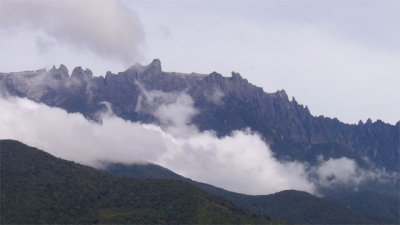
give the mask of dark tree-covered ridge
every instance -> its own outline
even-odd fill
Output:
[[[108,224],[142,224],[146,223],[157,224],[259,224],[271,223],[268,218],[252,214],[245,210],[234,205],[230,202],[223,199],[206,193],[192,185],[182,181],[161,179],[137,179],[116,177],[91,168],[57,158],[37,149],[12,140],[0,140],[1,181],[1,199],[0,224],[93,224],[97,223]]]

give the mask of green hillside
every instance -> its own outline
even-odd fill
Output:
[[[270,223],[267,218],[254,215],[243,209],[237,207],[230,202],[218,197],[207,194],[194,186],[185,182],[176,180],[122,178],[113,176],[82,165],[56,158],[42,151],[11,140],[1,140],[0,144],[1,180],[1,224],[81,224],[85,223],[130,224],[134,223],[171,224],[214,224],[218,223],[229,224],[237,224]]]
[[[250,201],[247,199],[241,199],[246,202],[244,204],[251,204],[262,213],[268,213],[273,218],[278,218],[290,222],[295,222],[307,224],[377,224],[381,222],[368,219],[364,216],[358,213],[348,209],[332,201],[314,196],[305,192],[292,190],[288,190],[269,195],[256,197]]]
[[[167,169],[157,165],[151,164],[135,164],[131,165],[115,164],[111,164],[104,170],[112,174],[124,177],[147,178],[158,178],[179,179],[195,185],[204,191],[213,195],[219,196],[231,201],[235,204],[256,213],[270,216],[272,219],[307,224],[368,224],[387,223],[389,220],[376,217],[370,217],[366,215],[361,211],[352,210],[334,201],[317,197],[301,191],[290,190],[268,195],[247,195],[228,191],[208,184],[197,182],[179,175]],[[393,209],[392,205],[388,205],[389,209]],[[376,207],[376,210],[385,206]],[[377,210],[376,214],[381,213]]]

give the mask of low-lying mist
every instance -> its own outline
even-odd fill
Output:
[[[160,165],[186,177],[232,191],[249,194],[268,194],[289,189],[303,190],[311,193],[318,194],[317,187],[333,185],[357,185],[365,181],[373,179],[381,179],[382,174],[375,171],[367,171],[360,169],[355,161],[347,158],[321,160],[317,166],[311,166],[306,163],[297,161],[283,162],[277,160],[268,146],[259,135],[248,129],[234,131],[228,136],[218,138],[213,131],[200,131],[190,123],[191,117],[199,113],[193,106],[193,101],[190,96],[184,93],[167,93],[142,89],[141,101],[137,111],[147,110],[161,122],[157,125],[126,121],[112,114],[112,105],[106,102],[108,110],[99,113],[103,123],[98,123],[86,120],[80,113],[70,113],[58,108],[54,108],[22,98],[10,97],[0,97],[0,139],[15,139],[43,150],[60,158],[99,168],[103,166],[103,162],[131,164],[151,162]]]

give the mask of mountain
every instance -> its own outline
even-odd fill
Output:
[[[114,74],[109,72],[103,77],[95,77],[90,70],[77,67],[70,74],[65,66],[48,70],[42,70],[11,73],[0,73],[0,93],[23,97],[55,107],[60,107],[69,112],[79,112],[88,119],[100,122],[99,112],[106,110],[110,105],[114,114],[126,120],[148,123],[162,124],[154,114],[146,92],[162,93],[170,95],[184,93],[190,96],[198,112],[189,121],[201,130],[213,130],[219,137],[230,134],[234,130],[249,128],[259,134],[271,148],[275,157],[281,161],[299,161],[311,165],[316,165],[323,159],[347,157],[355,160],[362,169],[371,169],[370,172],[397,173],[397,176],[390,176],[390,182],[380,183],[380,178],[357,186],[360,190],[378,192],[388,194],[393,199],[399,199],[400,145],[400,121],[395,126],[379,120],[375,122],[369,121],[356,124],[345,124],[336,119],[327,118],[322,116],[316,117],[311,114],[307,107],[300,104],[294,99],[290,100],[284,90],[266,94],[263,89],[251,84],[238,73],[232,73],[232,77],[225,77],[215,72],[208,74],[162,72],[160,60],[154,60],[151,64],[144,66],[137,64],[120,73]],[[300,198],[302,202],[311,202],[307,207],[302,205],[305,215],[308,209],[320,209],[335,208],[335,213],[328,215],[322,212],[319,214],[334,221],[335,217],[342,219],[336,212],[353,221],[360,221],[359,217],[366,221],[377,220],[382,221],[382,217],[369,217],[369,220],[354,212],[374,214],[362,207],[363,204],[385,204],[381,207],[375,207],[377,215],[380,210],[394,221],[391,201],[384,201],[380,197],[366,203],[360,200],[351,200],[354,186],[342,186],[344,187],[331,186],[317,191],[327,196],[331,196],[335,193],[343,193],[344,199],[331,197],[337,203],[323,199],[313,197],[301,192],[286,192],[286,195],[280,195],[280,199]],[[267,196],[251,196],[230,192],[208,185],[189,180],[193,184],[214,195],[218,195],[250,210],[268,215],[274,209],[264,204]],[[131,170],[120,166],[118,173],[140,178],[164,178],[189,181],[156,165],[140,165]],[[289,211],[284,208],[291,204],[281,200],[282,206],[280,213]],[[281,218],[289,218],[288,222],[296,216],[276,213]],[[309,213],[312,222],[318,219]],[[354,211],[342,211],[344,206]]]
[[[0,88],[12,95],[24,97],[53,106],[62,108],[70,112],[80,112],[88,119],[97,120],[98,111],[104,110],[104,102],[111,103],[113,111],[116,115],[130,121],[138,121],[146,123],[158,123],[157,119],[152,114],[145,110],[137,110],[143,98],[143,89],[161,91],[169,93],[185,92],[192,97],[195,106],[200,112],[192,118],[192,122],[201,130],[215,130],[219,136],[230,134],[234,130],[243,129],[248,127],[260,134],[271,147],[276,157],[280,160],[296,160],[316,164],[319,155],[326,159],[344,157],[356,160],[359,165],[364,168],[382,168],[389,172],[400,172],[400,149],[399,141],[400,121],[395,126],[379,120],[375,122],[369,120],[365,123],[361,122],[357,124],[345,124],[336,119],[327,118],[322,116],[316,117],[311,114],[307,107],[299,104],[295,99],[289,100],[284,90],[273,93],[265,93],[262,88],[252,85],[238,73],[232,73],[232,77],[225,77],[215,72],[208,74],[187,74],[162,71],[160,61],[156,59],[147,66],[136,64],[125,71],[115,74],[109,72],[103,77],[95,77],[89,69],[84,70],[80,67],[75,68],[69,76],[67,67],[61,65],[58,69],[54,67],[48,71],[43,70],[14,73],[0,73]]]
[[[351,199],[352,193],[343,196],[338,194],[332,200],[316,197],[305,192],[293,190],[289,190],[267,195],[247,195],[228,191],[205,183],[197,182],[179,175],[169,170],[154,164],[134,164],[130,165],[116,164],[110,164],[103,169],[112,174],[123,177],[146,178],[164,178],[181,180],[193,184],[207,193],[222,197],[233,202],[237,205],[248,209],[252,212],[270,216],[271,218],[284,221],[308,224],[365,224],[392,223],[400,221],[394,217],[393,212],[398,211],[399,206],[390,201],[388,205],[385,199],[380,198],[378,193],[375,199],[367,200],[360,199],[353,201],[355,210],[348,209],[346,204],[341,205],[343,202]],[[369,217],[369,211],[363,210],[356,210],[361,206],[372,209],[375,215],[383,214],[381,216]],[[396,197],[391,197],[390,200],[396,199]],[[390,217],[383,216],[384,215],[390,215]],[[385,214],[388,212],[393,214]],[[339,197],[342,200],[338,201]]]
[[[263,196],[258,198],[258,205],[263,205],[263,212],[273,215],[275,218],[279,218],[285,221],[306,224],[366,224],[370,223],[375,224],[381,223],[374,220],[369,220],[364,216],[339,205],[329,200],[319,198],[305,192],[291,190],[283,191],[270,195]]]
[[[387,221],[387,223],[393,223],[395,222],[400,223],[400,203],[399,198],[394,196],[376,193],[368,191],[356,191],[358,192],[342,193],[337,193],[333,195],[327,197],[327,198],[339,203],[354,211],[361,213],[368,216],[368,218],[375,219],[373,220]]]
[[[93,224],[97,223],[106,224],[141,224],[145,223],[160,224],[229,224],[260,224],[271,223],[267,218],[252,214],[245,210],[237,207],[230,202],[204,192],[190,184],[182,181],[161,179],[137,179],[116,177],[91,168],[57,158],[42,151],[12,140],[0,140],[1,181],[1,201],[0,224]]]

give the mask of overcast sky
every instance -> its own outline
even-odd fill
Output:
[[[80,1],[14,1],[0,0],[0,71],[5,72],[36,69],[65,63],[69,68],[80,65],[92,69],[96,75],[103,75],[108,70],[116,72],[125,70],[128,66],[137,62],[147,64],[154,58],[160,58],[165,71],[209,73],[215,71],[229,77],[231,71],[239,72],[252,83],[263,88],[268,93],[284,88],[290,96],[295,96],[297,101],[308,106],[312,114],[336,117],[343,121],[353,123],[370,118],[394,123],[400,119],[400,68],[400,1],[376,0],[284,1]]]

